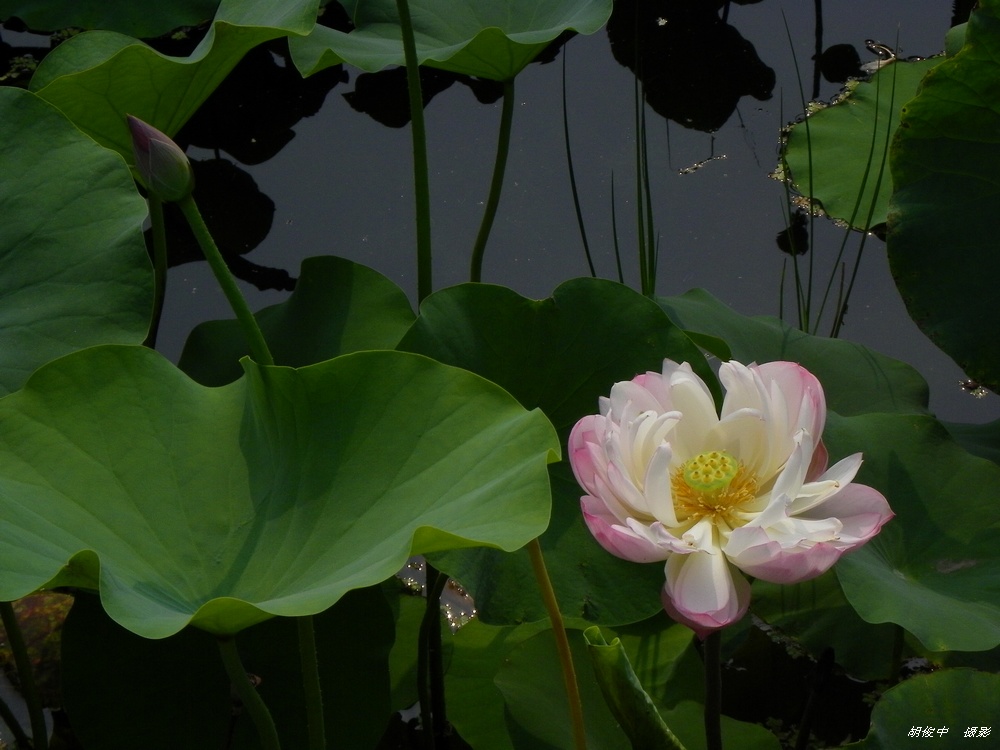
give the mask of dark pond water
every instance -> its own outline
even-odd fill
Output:
[[[778,314],[779,282],[785,256],[776,248],[775,237],[785,226],[784,188],[768,176],[777,163],[779,129],[801,111],[800,80],[808,98],[812,91],[817,7],[822,7],[822,47],[851,44],[865,62],[876,59],[865,48],[865,39],[884,41],[904,56],[939,53],[954,13],[951,0],[815,0],[764,0],[728,7],[727,24],[694,36],[688,47],[669,37],[658,40],[663,55],[647,65],[647,86],[651,91],[646,118],[653,212],[661,243],[657,293],[674,295],[701,286],[745,314]],[[598,275],[617,279],[611,214],[617,209],[617,231],[627,281],[636,287],[634,74],[615,58],[627,56],[629,44],[606,31],[570,39],[547,64],[533,64],[518,77],[512,149],[498,216],[487,250],[483,278],[532,297],[547,297],[561,281],[588,273],[568,183],[561,104],[562,64],[565,58],[571,144],[583,213]],[[313,82],[314,115],[284,123],[286,144],[265,162],[255,150],[251,109],[243,119],[251,125],[240,143],[221,151],[191,147],[192,157],[238,161],[273,203],[270,231],[244,261],[297,274],[301,259],[318,254],[337,254],[378,269],[415,297],[414,235],[410,136],[408,127],[388,127],[351,107],[373,80],[350,68]],[[468,259],[488,191],[500,113],[500,102],[481,103],[470,86],[457,82],[436,94],[425,109],[429,136],[436,289],[468,279]],[[959,388],[963,373],[928,341],[909,319],[890,277],[883,242],[869,240],[842,336],[911,363],[931,382],[932,408],[945,420],[979,422],[1000,417],[1000,398],[974,399]],[[172,269],[159,349],[176,359],[192,323],[230,314],[204,263],[185,263]],[[638,22],[649,29],[662,16],[656,35],[704,20],[679,17],[677,8],[714,3],[649,1]],[[827,279],[844,230],[818,221],[815,242],[817,278]],[[271,208],[265,198],[260,207],[237,208],[242,223],[259,222],[264,233]],[[244,286],[255,308],[281,301],[288,293]],[[278,78],[279,103],[263,98],[257,105],[272,118],[285,107]],[[841,85],[823,80],[818,98],[831,99]],[[611,28],[633,25],[620,4]],[[722,102],[704,104],[706,92]]]

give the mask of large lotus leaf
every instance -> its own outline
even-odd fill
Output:
[[[407,296],[394,284],[379,273],[345,259],[324,256],[303,260],[300,276],[289,299],[255,314],[277,364],[292,366],[312,364],[344,354],[367,349],[393,349],[415,319]],[[203,322],[193,330],[184,347],[179,366],[192,377],[204,385],[221,385],[237,379],[242,373],[238,360],[249,353],[237,320]]]
[[[994,390],[1000,389],[1000,343],[989,332],[1000,326],[1000,309],[994,303],[997,281],[1000,277],[1000,255],[996,251],[996,209],[1000,185],[1000,0],[984,0],[970,18],[964,49],[934,69],[925,79],[918,96],[905,107],[892,151],[891,164],[895,191],[889,216],[888,249],[892,273],[909,312],[925,334],[955,360],[971,378]]]
[[[398,571],[409,555],[483,543],[512,551],[543,532],[548,522],[550,502],[545,464],[559,453],[555,433],[540,412],[527,412],[498,387],[464,371],[401,352],[361,352],[305,368],[260,367],[247,360],[245,378],[221,389],[198,386],[155,352],[139,347],[96,347],[56,360],[35,373],[22,390],[0,400],[0,569],[0,599],[14,599],[43,586],[72,585],[99,588],[106,611],[124,627],[146,637],[166,637],[190,623],[216,634],[232,634],[273,615],[293,616],[322,612],[349,590],[377,583]]]
[[[318,0],[292,0],[280,3],[249,3],[238,0],[223,0],[209,32],[191,55],[185,58],[170,57],[157,52],[138,40],[112,32],[97,31],[80,34],[57,47],[39,66],[30,83],[31,90],[57,107],[82,130],[103,145],[118,151],[132,164],[133,159],[130,136],[125,121],[126,114],[134,115],[170,135],[174,135],[215,89],[249,49],[265,41],[284,35],[308,33],[315,22]]]
[[[868,81],[851,83],[845,94],[832,105],[812,112],[806,119],[789,128],[783,154],[793,188],[801,194],[817,201],[825,213],[858,229],[868,229],[885,223],[892,187],[887,161],[888,144],[899,123],[899,113],[904,104],[913,98],[924,75],[944,58],[936,57],[923,60],[894,62],[882,68]]]
[[[829,408],[844,416],[878,411],[926,413],[928,393],[926,382],[912,367],[855,343],[809,335],[789,326],[776,318],[764,316],[748,317],[739,314],[703,290],[693,290],[681,296],[657,299],[676,324],[684,328],[721,337],[730,345],[733,358],[741,362],[787,360],[801,363],[817,376],[823,384]]]
[[[163,640],[143,639],[111,622],[95,596],[79,593],[62,632],[62,698],[76,737],[85,747],[103,750],[218,750],[233,725],[231,747],[249,750],[260,747],[253,724],[246,712],[234,717],[230,683],[224,671],[215,638],[192,627]],[[378,587],[350,591],[333,607],[314,618],[318,662],[323,691],[327,735],[332,747],[375,747],[389,717],[387,655],[394,634],[392,612]],[[273,716],[284,747],[307,747],[305,710],[295,621],[278,617],[242,632],[236,641],[247,670],[261,680],[258,689]]]
[[[564,437],[580,417],[598,411],[598,398],[609,393],[612,384],[648,370],[660,370],[665,357],[691,362],[714,387],[718,386],[702,354],[653,302],[620,284],[594,279],[575,279],[559,286],[548,300],[529,300],[504,287],[476,284],[459,285],[429,296],[421,306],[420,315],[399,346],[472,371],[504,387],[527,408],[541,408]],[[646,619],[661,609],[662,565],[640,565],[612,557],[595,542],[583,523],[579,503],[582,492],[566,461],[553,468],[553,518],[540,542],[563,613],[607,625]],[[483,549],[436,556],[434,562],[471,590],[481,617],[489,623],[516,623],[546,617],[526,550],[507,556]]]
[[[594,33],[606,23],[612,10],[612,0],[511,0],[501,3],[490,0],[411,0],[409,4],[419,63],[455,72],[498,81],[511,80],[554,39],[570,29],[584,34]],[[317,25],[308,37],[289,39],[295,65],[306,76],[331,65],[346,62],[369,72],[404,63],[401,32],[395,0],[342,0],[356,28],[348,34]]]
[[[871,542],[844,557],[835,567],[845,595],[861,617],[871,623],[894,622],[911,632],[930,650],[987,650],[1000,644],[1000,548],[995,544],[1000,526],[1000,509],[995,488],[1000,487],[1000,466],[970,454],[955,443],[941,424],[926,416],[873,414],[848,418],[831,415],[824,437],[833,455],[862,451],[866,459],[857,481],[876,487],[885,495],[896,515]]]
[[[152,303],[152,273],[141,230],[147,210],[122,159],[82,134],[55,108],[27,91],[0,86],[0,326],[0,395],[19,388],[33,370],[50,360],[77,349],[101,343],[140,343],[146,335]]]
[[[965,750],[996,745],[997,725],[997,697],[1000,693],[1000,676],[966,669],[954,669],[916,676],[886,691],[873,709],[871,730],[865,740],[846,746],[860,750],[908,750],[919,743],[930,743],[943,750]]]
[[[58,0],[0,0],[0,19],[19,18],[31,29],[54,31],[70,28],[111,30],[137,37],[157,37],[183,26],[194,26],[213,16],[220,0],[159,0],[153,3],[109,2],[105,0],[79,0],[69,3]]]

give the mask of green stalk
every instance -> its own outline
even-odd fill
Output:
[[[470,272],[470,281],[481,282],[483,259],[485,250],[500,200],[507,160],[509,152],[514,106],[514,81],[511,79],[503,83],[503,100],[496,156],[490,190],[479,231],[473,248]]]
[[[10,730],[15,742],[15,747],[31,748],[32,744],[31,738],[27,735],[9,706],[1,697],[0,699],[0,717]]]
[[[143,345],[149,348],[155,348],[156,340],[164,303],[167,275],[167,254],[163,202],[150,193],[148,200],[153,243],[154,296],[150,327]]]
[[[411,121],[417,237],[417,291],[418,303],[433,291],[429,176],[425,126],[423,112],[423,104],[414,34],[407,0],[395,0],[400,21],[406,68]]]
[[[575,670],[569,643],[562,618],[551,581],[548,575],[540,544],[537,537],[527,545],[537,585],[549,617],[555,639],[569,706],[575,750],[586,750],[586,736],[583,711]]]
[[[239,656],[234,637],[221,637],[217,639],[223,663],[232,685],[256,728],[264,750],[280,750],[280,743],[273,719],[266,705],[250,680]]]
[[[258,325],[245,299],[241,293],[203,219],[192,196],[188,195],[177,203],[185,217],[233,311],[247,340],[253,360],[263,365],[273,365],[274,361]]]
[[[301,616],[296,618],[297,625],[301,668],[307,717],[309,750],[325,750],[327,746],[325,734],[325,722],[313,617],[309,616]]]
[[[32,733],[32,747],[36,750],[48,750],[48,737],[44,714],[35,683],[30,660],[25,642],[11,602],[0,602],[0,615],[15,662],[22,693],[28,708]]]
[[[424,749],[433,750],[440,744],[443,748],[446,739],[446,728],[442,652],[440,633],[441,629],[440,599],[449,577],[429,564],[425,563],[426,606],[419,630],[418,657],[418,689]]]
[[[705,695],[704,720],[706,735],[706,750],[722,750],[721,719],[721,631],[717,630],[708,635],[705,639],[703,645],[703,652],[706,690]]]
[[[564,139],[566,150],[568,172],[576,217],[587,262],[591,277],[595,278],[597,276],[590,249],[580,203],[571,150],[568,115],[566,88],[566,69],[567,47],[564,46],[562,52],[562,106]]]
[[[813,182],[813,158],[809,117],[807,115],[802,122],[805,129],[807,146],[807,162],[809,173],[809,178],[807,188],[810,204],[809,209],[809,224],[808,231],[811,244],[815,236],[814,227],[815,214],[813,210],[812,197],[815,193]],[[809,252],[806,291],[804,298],[803,312],[800,316],[800,329],[806,332],[813,332],[811,328],[813,280],[815,252]],[[781,12],[785,31],[791,52],[798,85],[800,102],[803,114],[808,112],[807,103],[802,85],[802,77],[795,50],[794,44],[786,16]],[[801,283],[797,284],[801,290]]]

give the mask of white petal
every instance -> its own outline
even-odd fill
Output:
[[[671,447],[667,442],[658,447],[648,465],[645,477],[645,493],[650,511],[653,516],[668,527],[675,527],[678,523],[673,502],[670,472],[672,453]]]

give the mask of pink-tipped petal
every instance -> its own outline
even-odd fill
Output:
[[[620,558],[636,562],[645,563],[662,561],[670,555],[670,549],[658,545],[645,535],[639,534],[628,526],[620,523],[607,509],[605,504],[600,499],[585,495],[581,500],[581,507],[585,523],[597,542],[607,551]]]
[[[664,608],[673,619],[691,628],[701,638],[714,631],[740,620],[746,614],[750,601],[750,586],[744,577],[733,570],[724,555],[704,552],[697,552],[687,555],[674,555],[669,558],[665,567],[666,579],[661,595]]]

